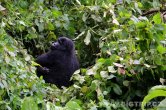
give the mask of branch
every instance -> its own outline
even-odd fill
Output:
[[[166,9],[152,9],[142,14],[142,16],[144,16],[158,12],[165,12],[166,10]]]

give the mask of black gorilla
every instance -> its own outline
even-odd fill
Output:
[[[51,83],[56,85],[59,87],[64,86],[68,86],[71,84],[70,79],[70,78],[74,72],[75,71],[78,69],[79,69],[79,64],[77,59],[75,53],[74,43],[69,39],[65,37],[60,37],[57,41],[52,44],[49,51],[47,53],[43,54],[36,58],[38,59],[35,61],[43,67],[38,66],[37,69],[37,74],[40,78],[41,74],[46,83]]]

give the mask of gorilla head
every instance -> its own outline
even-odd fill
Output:
[[[68,38],[64,37],[60,37],[56,42],[52,43],[52,44],[49,51],[47,53],[43,54],[36,58],[38,59],[35,61],[43,67],[37,67],[37,74],[40,78],[41,75],[45,81],[45,82],[55,84],[59,87],[64,86],[69,86],[71,82],[70,83],[70,78],[74,72],[75,71],[78,69],[79,69],[79,64],[77,59],[75,53],[74,43]]]
[[[57,41],[57,42],[52,43],[51,48],[51,50],[56,50],[67,51],[71,53],[74,51],[74,43],[72,42],[73,41],[65,37],[60,37]]]

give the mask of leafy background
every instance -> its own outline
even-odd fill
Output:
[[[25,110],[65,110],[113,110],[125,110],[132,109],[136,107],[139,109],[142,106],[129,106],[120,102],[141,102],[148,93],[148,90],[155,85],[164,85],[166,76],[166,24],[165,26],[166,19],[164,15],[166,8],[165,0],[116,0],[35,0],[1,0],[0,9],[0,82],[0,109],[3,110],[20,110],[18,109]],[[34,59],[39,55],[46,52],[51,42],[56,40],[60,36],[66,36],[74,40],[76,48],[76,53],[80,62],[81,70],[76,71],[72,78],[75,84],[68,88],[58,89],[55,85],[45,84],[42,78],[38,78],[35,72],[35,68],[33,64]],[[164,97],[156,98],[153,101],[163,101]]]

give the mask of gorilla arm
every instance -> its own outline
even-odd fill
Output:
[[[42,75],[49,73],[49,68],[46,68],[50,66],[48,65],[52,65],[49,63],[51,63],[48,58],[48,56],[49,52],[46,53],[41,55],[37,57],[37,58],[36,62],[42,66],[37,66],[37,75],[40,77]]]
[[[39,74],[41,75],[38,74],[39,76],[44,74],[50,73],[49,72],[50,70],[48,68],[39,66],[37,68],[37,73],[41,73]]]
[[[50,52],[48,52],[46,53],[41,55],[37,57],[37,60],[35,61],[43,67],[48,67],[46,66],[51,65],[51,61],[49,60],[49,56]]]

